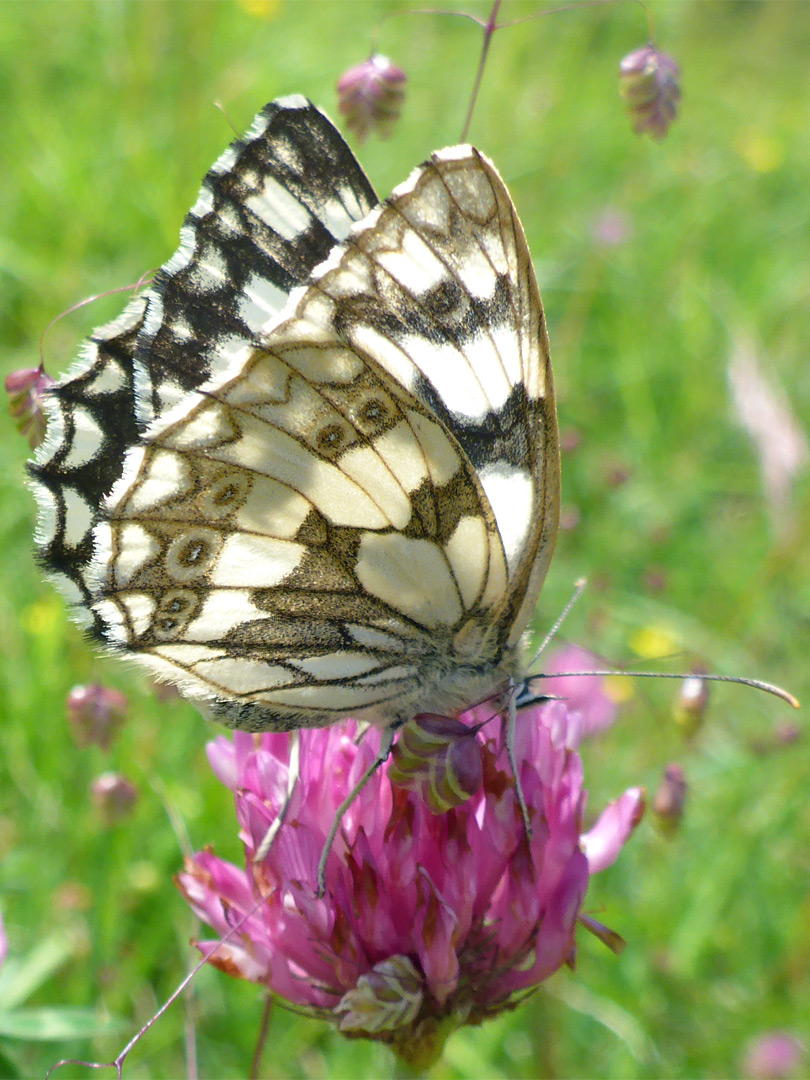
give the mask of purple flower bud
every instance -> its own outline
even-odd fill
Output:
[[[636,134],[648,133],[657,140],[662,139],[675,118],[680,97],[679,77],[680,69],[674,60],[651,45],[647,45],[625,56],[620,63],[620,92]]]
[[[41,367],[33,369],[23,369],[10,373],[5,380],[5,388],[9,398],[9,411],[19,432],[27,438],[31,449],[36,449],[43,440],[47,423],[43,407],[44,392],[55,381]]]
[[[109,826],[118,823],[129,815],[137,800],[138,792],[134,785],[119,773],[107,772],[100,775],[93,783],[91,787],[92,800],[104,824]]]
[[[683,815],[687,791],[687,785],[683,769],[677,764],[670,764],[665,768],[662,780],[653,800],[652,807],[656,822],[661,833],[667,837],[671,837],[677,832]]]
[[[389,137],[399,116],[405,95],[406,74],[389,59],[379,54],[374,54],[369,59],[345,72],[340,78],[337,85],[339,111],[346,117],[346,126],[355,132],[361,143],[372,130],[383,139]]]
[[[74,739],[79,747],[97,743],[104,751],[109,750],[115,736],[126,719],[128,712],[128,702],[126,697],[117,690],[97,684],[77,685],[69,693],[66,700],[67,715]]]
[[[453,718],[434,714],[420,714],[403,727],[393,750],[388,776],[392,783],[409,791],[417,792],[433,813],[441,814],[454,807],[461,806],[480,789],[483,779],[481,748],[476,738],[476,730]]]

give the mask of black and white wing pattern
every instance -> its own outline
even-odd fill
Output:
[[[326,116],[300,95],[273,101],[257,115],[249,132],[224,152],[205,177],[198,199],[182,226],[180,249],[156,276],[150,288],[130,305],[116,321],[93,332],[69,375],[50,392],[48,438],[30,469],[40,512],[37,543],[41,563],[72,604],[75,617],[98,638],[103,636],[86,579],[101,505],[122,472],[126,449],[136,444],[147,423],[205,381],[237,349],[254,340],[284,306],[291,290],[301,283],[378,201],[375,193],[348,146]]]
[[[389,726],[423,711],[454,712],[495,691],[519,670],[519,641],[532,613],[554,545],[559,502],[559,456],[552,380],[542,308],[523,231],[505,186],[490,161],[468,145],[438,151],[381,205],[367,212],[305,277],[276,316],[276,295],[239,262],[233,289],[210,333],[205,322],[207,296],[181,247],[147,306],[131,358],[139,429],[92,518],[92,553],[81,574],[93,620],[107,643],[182,689],[204,712],[238,728],[279,730],[329,724],[349,714]],[[306,190],[315,194],[309,216],[336,234],[334,199],[314,177]],[[288,204],[276,170],[265,182],[257,168],[254,187],[274,209]],[[205,377],[193,381],[193,348],[172,359],[187,326],[192,328]],[[245,336],[228,321],[267,304]],[[219,267],[224,289],[231,278],[227,260],[207,256],[197,262]],[[234,221],[250,198],[239,189],[227,218]]]

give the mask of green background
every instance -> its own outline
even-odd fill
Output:
[[[538,629],[553,622],[580,574],[592,579],[564,634],[616,663],[647,664],[654,651],[676,654],[656,667],[676,672],[701,659],[713,670],[767,678],[807,693],[809,485],[802,473],[789,502],[770,512],[754,447],[735,416],[726,371],[734,352],[749,350],[804,424],[810,413],[810,98],[807,80],[810,8],[802,3],[651,3],[658,44],[683,66],[681,118],[662,144],[633,136],[617,95],[618,60],[648,39],[646,14],[638,3],[596,5],[524,23],[496,34],[470,137],[493,158],[512,191],[531,246],[549,322],[562,428],[564,529],[538,612]],[[359,157],[383,195],[435,148],[457,142],[481,43],[473,23],[380,3],[67,3],[0,3],[0,355],[4,373],[37,363],[39,335],[51,319],[85,296],[135,281],[168,258],[203,174],[233,135],[215,100],[242,131],[265,100],[301,91],[335,116],[334,81],[369,52],[371,32],[386,13],[378,45],[409,73],[408,100],[392,140],[362,146]],[[451,1038],[433,1077],[734,1076],[749,1039],[776,1026],[810,1039],[810,758],[803,714],[739,686],[716,690],[702,731],[688,744],[672,718],[673,683],[637,683],[615,727],[583,748],[593,813],[629,785],[656,787],[664,765],[679,761],[691,786],[682,828],[666,842],[647,818],[615,866],[594,880],[586,907],[629,941],[620,959],[582,933],[577,973],[562,972],[520,1010]],[[112,1018],[118,1028],[88,1039],[37,1040],[68,1014],[39,1013],[29,1034],[2,1018],[13,1000],[0,994],[0,1074],[39,1075],[62,1055],[108,1060],[168,995],[190,963],[191,917],[172,883],[184,839],[240,861],[230,798],[208,769],[203,745],[212,732],[188,705],[158,702],[136,674],[89,649],[32,563],[34,507],[22,481],[26,447],[7,418],[0,431],[0,893],[20,1009],[90,1009],[92,1026]],[[258,989],[207,969],[197,977],[192,1003],[176,1005],[135,1049],[125,1068],[129,1078],[186,1076],[185,1031],[195,1027],[200,1076],[246,1076],[262,1007]],[[269,1077],[388,1076],[395,1067],[384,1047],[342,1039],[325,1025],[276,1011],[261,1074]],[[110,754],[73,745],[62,704],[71,685],[91,680],[107,681],[130,696],[132,718]],[[63,372],[85,334],[124,307],[110,296],[61,320],[45,337],[47,370]],[[141,789],[136,812],[124,825],[103,829],[88,799],[89,783],[108,767],[124,771]],[[617,244],[599,238],[605,214],[625,233]],[[537,4],[505,3],[505,20],[532,14]],[[782,725],[796,722],[799,738],[786,740]]]

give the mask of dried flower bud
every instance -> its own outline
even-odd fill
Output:
[[[114,825],[128,816],[135,804],[138,792],[134,785],[119,773],[107,772],[100,775],[92,784],[91,791],[93,802],[105,825]]]
[[[399,116],[405,93],[406,74],[387,58],[377,53],[362,63],[346,71],[340,78],[337,85],[339,111],[346,117],[346,126],[355,132],[359,140],[363,141],[372,130],[382,138],[389,137]]]
[[[441,814],[464,803],[480,789],[483,779],[481,749],[474,730],[458,720],[444,716],[426,713],[416,716],[403,728],[393,749],[389,775],[390,782],[404,789],[418,793],[433,813]]]
[[[662,834],[669,838],[677,832],[683,815],[687,790],[683,769],[678,764],[670,764],[665,769],[661,783],[655,795],[652,806],[654,818]]]
[[[117,690],[97,684],[77,685],[69,693],[66,700],[67,715],[74,739],[79,746],[97,744],[105,751],[109,749],[115,736],[127,717],[128,709],[128,699]]]
[[[412,1022],[418,1014],[422,1004],[424,980],[408,957],[399,955],[380,962],[367,973],[359,978],[355,987],[343,995],[334,1012],[344,1014],[340,1020],[339,1027],[341,1031],[376,1032],[395,1029]]]
[[[31,449],[36,449],[44,438],[46,423],[43,407],[43,398],[45,390],[55,381],[40,367],[33,369],[23,369],[10,373],[5,380],[5,388],[9,398],[9,411],[19,432],[27,438]]]
[[[679,77],[680,71],[678,64],[671,58],[655,49],[652,45],[647,45],[625,56],[620,63],[620,92],[636,134],[648,133],[657,140],[662,139],[675,118],[680,97]]]
[[[708,707],[710,696],[709,683],[701,677],[701,673],[696,673],[683,680],[673,708],[673,715],[676,722],[682,729],[685,736],[690,738],[695,735],[702,725]]]

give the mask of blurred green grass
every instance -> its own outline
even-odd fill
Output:
[[[617,97],[617,61],[647,39],[646,20],[638,5],[606,5],[541,19],[497,34],[471,135],[508,181],[529,237],[549,321],[562,429],[576,446],[563,456],[564,503],[574,527],[562,532],[536,624],[548,626],[583,573],[594,583],[566,626],[566,636],[618,662],[633,660],[640,633],[663,635],[681,655],[663,666],[676,671],[698,655],[715,670],[762,676],[805,694],[810,586],[807,477],[796,486],[791,521],[770,522],[753,448],[732,413],[725,366],[739,342],[748,340],[805,425],[810,414],[808,217],[810,8],[799,3],[652,3],[659,44],[682,64],[683,114],[662,145],[633,137]],[[737,1075],[744,1043],[762,1029],[783,1026],[810,1040],[810,824],[808,739],[763,753],[776,725],[797,719],[779,702],[738,688],[717,689],[705,729],[686,746],[671,719],[671,684],[638,684],[615,729],[583,749],[594,812],[631,783],[654,788],[666,762],[681,761],[691,788],[680,836],[666,843],[646,821],[616,865],[594,880],[587,906],[630,942],[621,959],[582,935],[579,965],[514,1013],[452,1038],[434,1077],[633,1076]],[[220,100],[240,131],[265,100],[299,90],[335,115],[334,79],[368,52],[370,28],[404,4],[293,2],[252,8],[234,3],[7,2],[0,6],[3,179],[0,188],[0,333],[3,373],[36,363],[39,336],[51,318],[85,296],[133,281],[168,258],[203,174],[233,134],[211,103]],[[203,743],[214,732],[185,704],[158,704],[136,675],[88,648],[31,560],[33,504],[23,485],[24,446],[8,421],[0,439],[0,904],[16,958],[52,935],[69,943],[71,956],[27,1004],[93,1006],[136,1029],[170,992],[189,964],[190,916],[170,880],[182,857],[156,785],[199,845],[240,861],[230,801],[207,767]],[[392,141],[363,146],[360,159],[383,195],[433,149],[457,140],[477,59],[479,36],[467,20],[402,14],[385,22],[379,43],[411,76],[406,110]],[[206,969],[197,979],[193,1005],[201,1076],[245,1076],[262,1008],[258,990]],[[263,1076],[317,1078],[391,1075],[387,1050],[339,1038],[324,1026],[276,1012]],[[105,680],[131,696],[133,718],[110,755],[75,748],[64,722],[63,700],[71,684]],[[126,1064],[131,1078],[185,1076],[183,1005],[177,1005],[147,1037]],[[142,790],[133,820],[112,830],[99,827],[86,794],[93,777],[110,766],[126,772]],[[0,1042],[0,1049],[23,1075],[39,1075],[60,1056],[109,1058],[125,1038],[119,1034],[81,1043]],[[83,335],[121,310],[122,298],[111,296],[60,321],[45,339],[48,370],[64,370]],[[624,223],[626,238],[611,246],[596,237],[605,214]],[[537,9],[522,1],[503,5],[503,18],[518,18]]]

